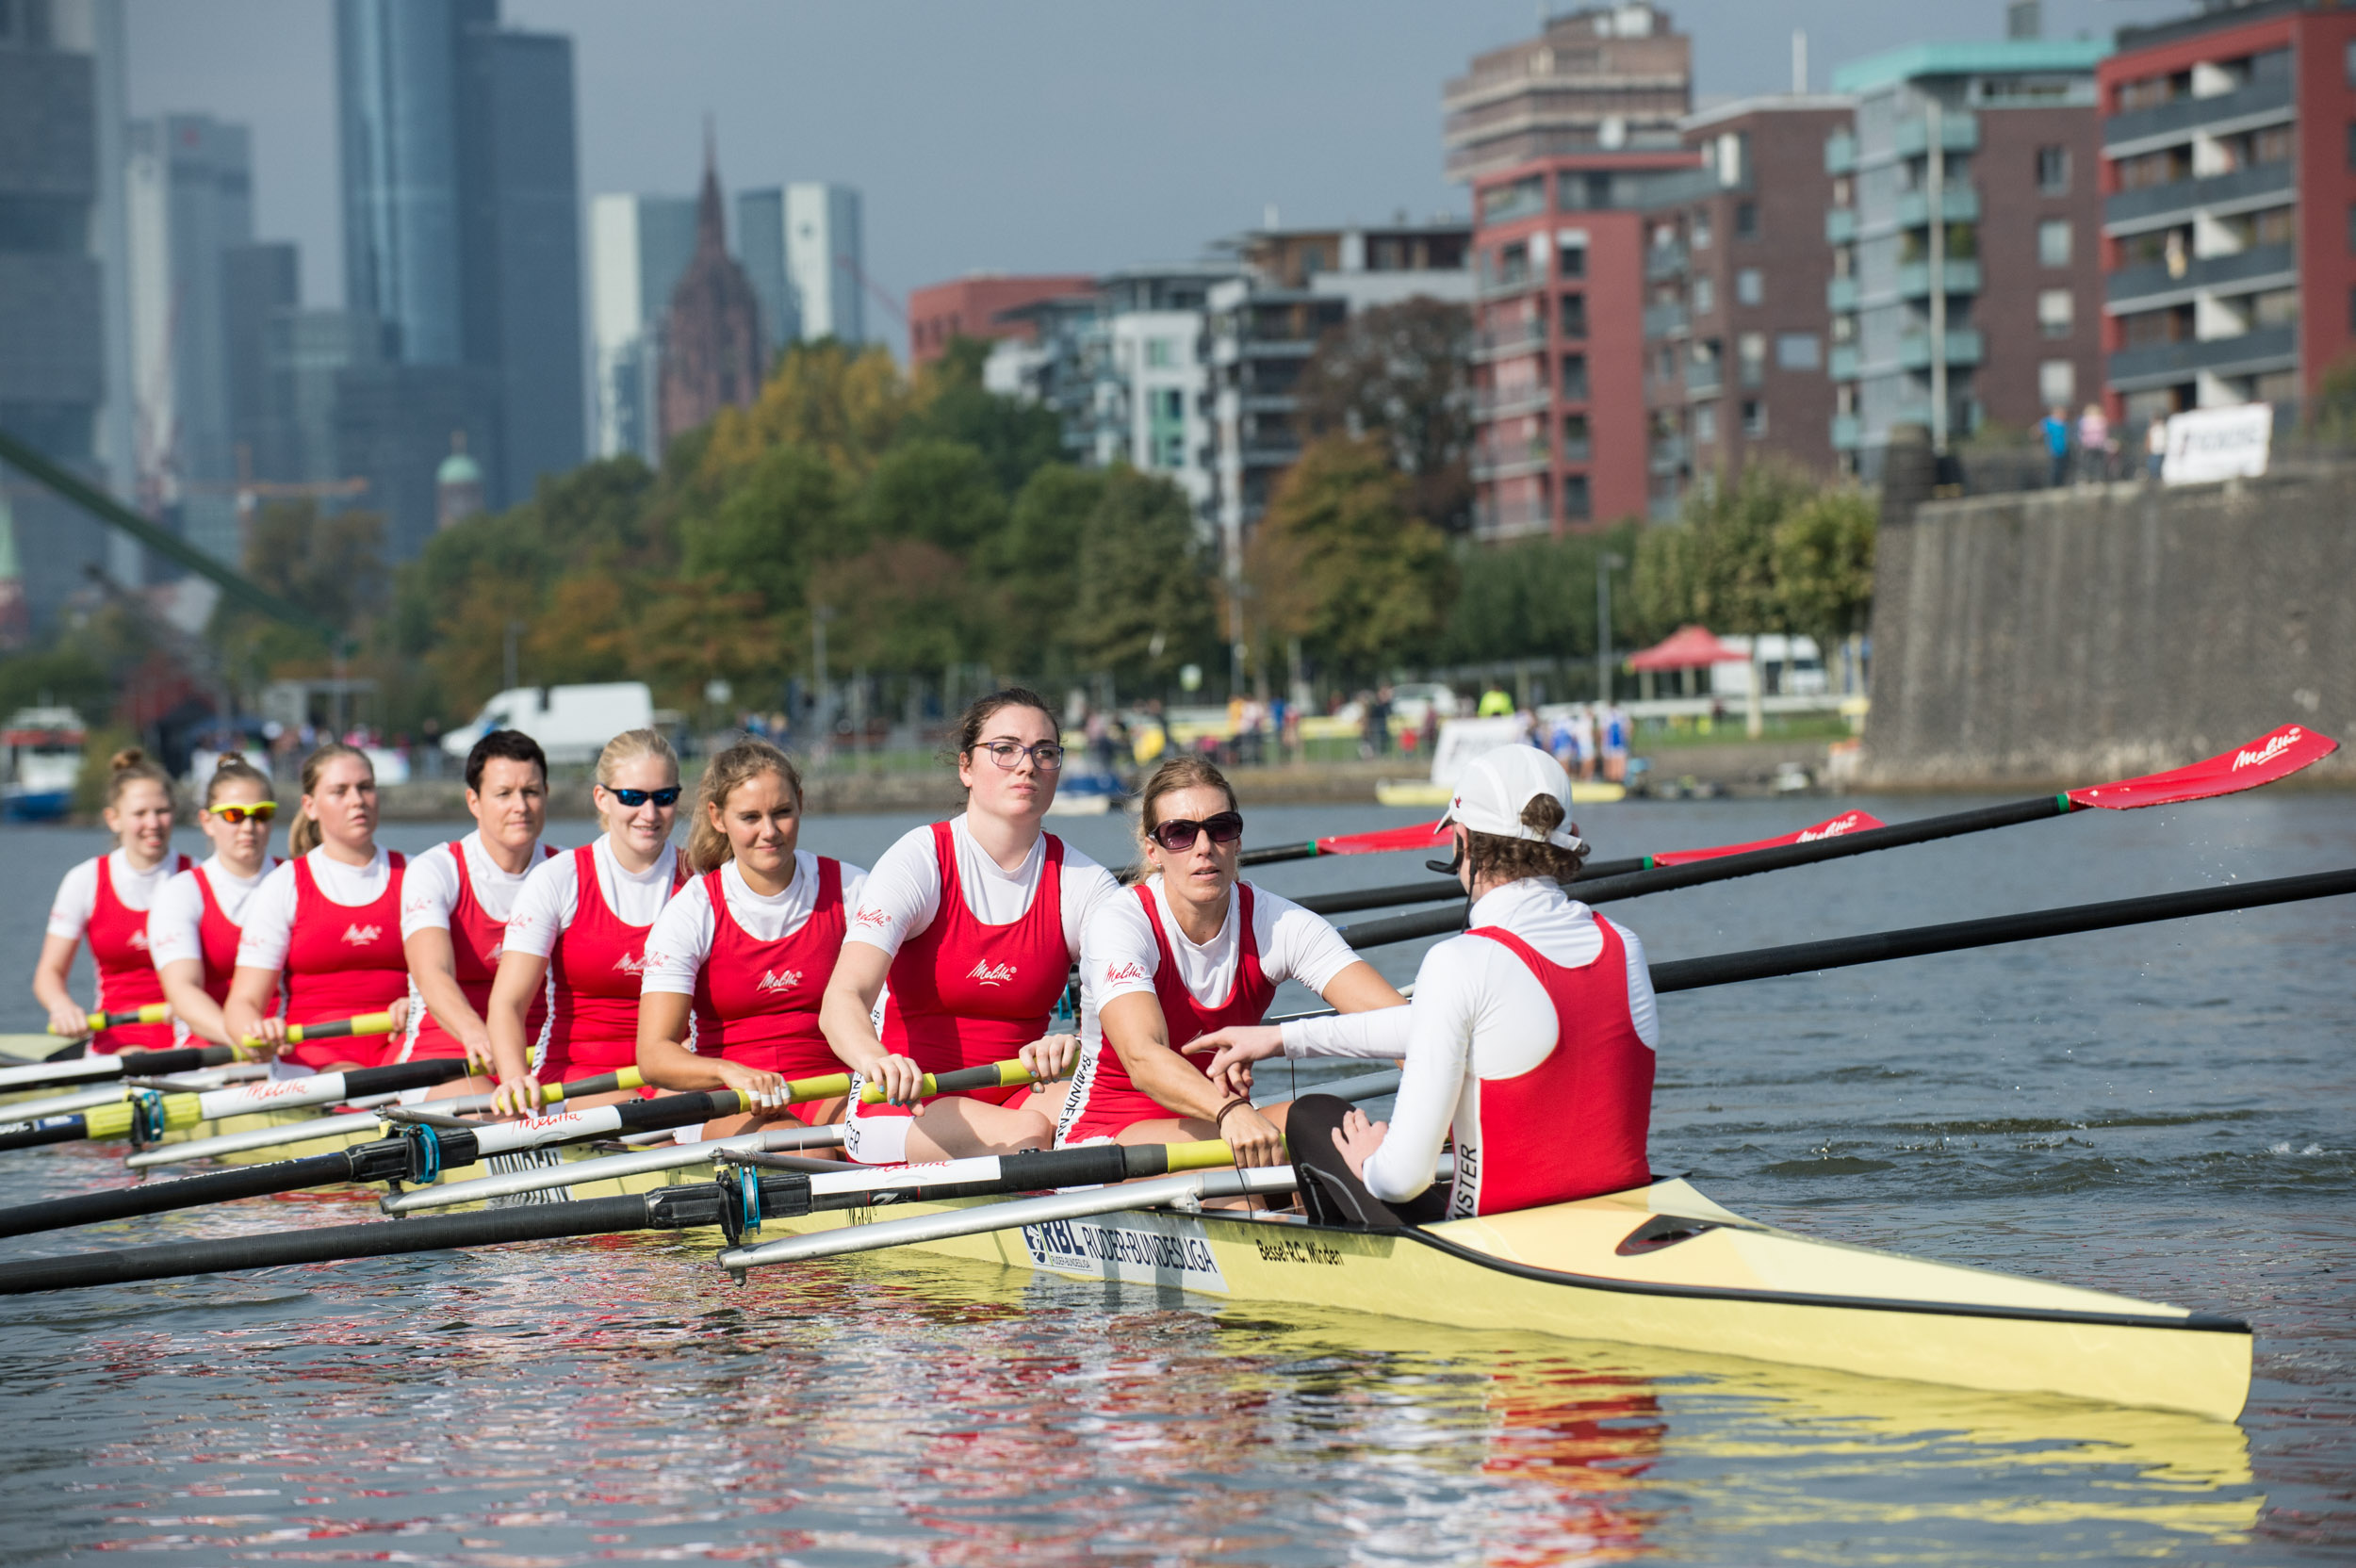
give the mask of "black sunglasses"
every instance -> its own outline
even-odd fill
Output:
[[[1243,820],[1238,812],[1229,809],[1201,821],[1175,819],[1159,824],[1152,831],[1152,838],[1166,851],[1174,853],[1191,849],[1200,834],[1206,832],[1214,844],[1235,843],[1243,834]]]
[[[651,802],[659,808],[670,808],[675,806],[682,793],[682,786],[675,785],[650,791],[636,789],[606,787],[608,792],[625,808],[635,808]]]

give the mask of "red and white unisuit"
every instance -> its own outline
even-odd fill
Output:
[[[217,1004],[225,1003],[236,968],[237,956],[242,935],[241,927],[226,914],[211,874],[203,866],[192,872],[202,898],[202,910],[198,926],[205,992]],[[275,988],[261,1010],[266,1015],[276,1009]]]
[[[481,1017],[485,1014],[505,938],[506,921],[486,908],[473,879],[466,839],[442,845],[455,878],[455,896],[449,905],[447,928],[451,943],[455,979],[469,1006]],[[456,1058],[466,1055],[464,1043],[434,1019],[413,979],[410,988],[411,1007],[408,1040],[400,1059]],[[548,1015],[545,988],[527,1014],[526,1037],[537,1039]],[[418,929],[413,892],[404,912],[404,931]],[[545,860],[556,854],[554,847],[543,845],[538,859]]]
[[[1226,998],[1215,1004],[1199,1000],[1186,980],[1152,885],[1133,889],[1151,925],[1158,960],[1152,975],[1153,989],[1165,1020],[1166,1038],[1173,1050],[1209,1032],[1233,1025],[1257,1024],[1264,1017],[1278,984],[1264,972],[1255,919],[1255,890],[1249,883],[1236,882],[1232,892],[1237,951],[1232,981]],[[1085,1055],[1068,1094],[1057,1141],[1070,1144],[1115,1135],[1134,1123],[1176,1116],[1136,1085],[1112,1043],[1101,1038]],[[1209,1058],[1184,1054],[1178,1058],[1202,1073]]]
[[[761,940],[746,930],[730,910],[719,869],[702,878],[714,923],[710,952],[697,975],[694,997],[695,1050],[794,1080],[839,1073],[843,1070],[819,1026],[820,1002],[841,952],[847,921],[843,900],[843,865],[836,859],[819,857],[812,909],[798,928],[775,940]],[[789,1107],[795,1119],[815,1125],[820,1100]]]
[[[638,1013],[646,941],[654,921],[642,925],[626,923],[611,906],[601,889],[594,842],[571,852],[574,913],[547,949],[552,981],[552,1004],[535,1073],[546,1082],[617,1071],[635,1064]],[[675,858],[668,872],[672,890],[684,883],[684,862]],[[524,918],[526,902],[536,903],[530,886],[518,905],[517,920]]]
[[[399,929],[404,856],[391,852],[384,891],[368,906],[350,906],[334,902],[320,890],[308,855],[293,860],[294,906],[281,972],[289,1025],[329,1021],[387,1010],[406,994],[409,979]],[[299,1043],[286,1053],[288,1059],[314,1070],[342,1061],[379,1066],[399,1050],[391,1037],[354,1037]]]
[[[128,906],[115,889],[112,855],[97,857],[93,905],[86,931],[96,973],[95,1012],[129,1011],[165,1001],[162,985],[153,961],[147,933],[148,910]],[[96,1033],[88,1048],[93,1054],[167,1048],[174,1042],[176,1025],[169,1021],[116,1025]],[[189,869],[193,862],[185,855],[173,855],[166,876]]]

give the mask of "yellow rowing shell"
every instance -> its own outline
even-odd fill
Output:
[[[2251,1369],[2251,1338],[2247,1324],[2126,1297],[1830,1242],[1755,1223],[1717,1205],[1681,1179],[1632,1191],[1498,1216],[1378,1234],[1291,1219],[1153,1212],[1072,1219],[918,1245],[924,1250],[1080,1279],[1150,1283],[1234,1299],[1350,1309],[1467,1330],[1520,1330],[2000,1392],[2052,1394],[2232,1419],[2243,1409]],[[825,1213],[767,1223],[768,1232],[803,1232],[951,1207],[922,1204]]]
[[[1422,780],[1378,780],[1376,787],[1377,803],[1386,807],[1446,807],[1453,797],[1453,786]],[[1572,798],[1575,805],[1616,804],[1626,798],[1625,785],[1605,781],[1573,780]]]

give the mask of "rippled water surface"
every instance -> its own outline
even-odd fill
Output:
[[[1745,1214],[1807,1232],[2239,1315],[2257,1328],[2258,1378],[2240,1424],[1951,1390],[1540,1336],[1489,1334],[1043,1279],[912,1255],[833,1261],[730,1284],[694,1241],[638,1235],[0,1299],[0,1561],[131,1551],[173,1563],[378,1560],[511,1565],[696,1559],[848,1565],[919,1563],[1541,1564],[1639,1558],[1711,1563],[2331,1562],[2356,1553],[2356,907],[2344,899],[1666,997],[1653,1159]],[[2356,864],[2356,799],[2280,793],[2133,815],[2095,813],[1614,906],[1659,959]],[[0,1257],[360,1220],[375,1210],[355,1195],[311,1195],[0,1243]],[[1828,814],[1817,802],[1591,808],[1582,824],[1605,856],[1751,839]],[[16,897],[0,914],[0,954],[28,977],[50,888],[95,835],[24,828],[0,834]],[[0,1205],[82,1190],[119,1172],[110,1149],[88,1146],[0,1154]],[[1284,892],[1416,879],[1413,857],[1268,867],[1260,880]],[[1253,842],[1385,825],[1412,814],[1333,808],[1251,811]],[[809,825],[808,845],[869,862],[909,821],[831,817]],[[1120,856],[1118,822],[1076,822],[1069,836],[1102,858]],[[40,1027],[20,978],[0,1004],[0,1031]],[[1864,800],[1888,821],[1971,803]],[[1414,972],[1414,947],[1370,954],[1399,981]],[[442,835],[406,827],[386,838],[413,849]]]

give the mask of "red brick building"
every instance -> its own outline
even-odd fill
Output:
[[[1027,275],[976,274],[914,290],[908,300],[909,362],[918,366],[939,358],[953,338],[996,339],[1012,337],[1034,341],[1037,330],[1029,320],[1001,320],[1003,314],[1045,300],[1090,292],[1096,284],[1092,275]]]
[[[2117,52],[2099,65],[2104,348],[2113,415],[2134,424],[2180,409],[2264,400],[2293,408],[2350,349],[2356,312],[2356,10],[2294,0],[2262,0],[2156,25],[2120,30]]]

